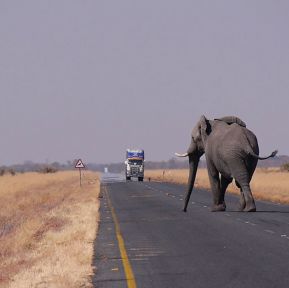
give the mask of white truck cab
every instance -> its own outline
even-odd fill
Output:
[[[138,181],[143,181],[144,175],[144,150],[138,149],[127,149],[126,151],[125,172],[126,176],[126,180],[131,180],[132,177],[138,178]]]

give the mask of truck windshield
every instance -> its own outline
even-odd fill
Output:
[[[141,160],[128,160],[128,163],[132,165],[142,165],[143,161]]]

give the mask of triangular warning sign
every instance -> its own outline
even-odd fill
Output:
[[[79,159],[76,164],[75,167],[76,168],[85,168],[85,166],[82,161],[83,160]]]

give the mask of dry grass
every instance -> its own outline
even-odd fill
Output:
[[[28,173],[15,176],[6,175],[0,178],[0,200],[1,204],[0,219],[0,287],[91,287],[90,276],[93,272],[92,268],[93,242],[96,234],[98,219],[98,204],[99,182],[97,173],[85,172],[82,187],[79,187],[79,178],[77,172],[60,172],[53,174]]]
[[[289,172],[280,171],[280,169],[272,168],[268,168],[266,169],[256,169],[255,173],[251,182],[251,187],[253,195],[256,199],[273,201],[273,202],[289,204]],[[145,175],[146,179],[150,177],[153,180],[183,184],[187,184],[188,178],[188,169],[181,169],[179,170],[146,170]],[[196,180],[195,187],[202,188],[210,189],[209,179],[208,178],[207,169],[198,169]],[[231,184],[228,188],[229,192],[239,195],[239,189],[234,185],[236,184]],[[165,172],[163,176],[163,171]]]

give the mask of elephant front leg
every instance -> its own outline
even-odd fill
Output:
[[[209,178],[213,195],[213,205],[211,209],[212,212],[225,211],[226,209],[226,207],[224,201],[222,199],[222,195],[221,191],[219,173],[216,171],[213,172],[215,173],[210,173],[210,169],[209,172]]]

